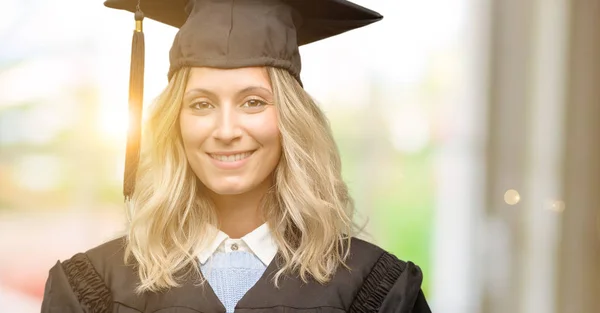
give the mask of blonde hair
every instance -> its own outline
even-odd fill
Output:
[[[273,91],[281,136],[282,156],[274,171],[274,185],[263,199],[262,211],[277,244],[282,261],[274,278],[276,286],[282,274],[298,274],[305,283],[311,278],[323,284],[329,281],[339,266],[347,267],[345,261],[349,252],[351,236],[356,235],[357,227],[353,222],[354,206],[346,185],[341,176],[341,160],[327,118],[317,105],[293,77],[285,70],[267,67]],[[126,262],[134,261],[140,280],[137,292],[156,291],[178,286],[180,280],[190,274],[201,278],[196,256],[215,236],[208,224],[217,225],[216,208],[204,192],[205,188],[188,165],[179,128],[179,114],[190,68],[183,68],[176,73],[153,106],[145,125],[143,146],[135,191],[128,205],[127,215],[129,223],[125,253]]]

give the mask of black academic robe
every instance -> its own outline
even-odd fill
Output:
[[[322,285],[315,282],[303,283],[299,277],[287,276],[280,280],[280,289],[276,288],[270,279],[277,270],[280,259],[276,256],[258,281],[237,304],[235,313],[289,313],[304,312],[338,313],[345,312],[426,313],[431,312],[421,290],[422,274],[418,266],[410,262],[404,262],[373,244],[353,237],[348,264],[351,270],[341,267],[328,284]],[[225,313],[225,309],[208,283],[200,286],[193,279],[183,282],[181,286],[162,292],[148,292],[138,296],[134,291],[139,279],[132,267],[123,263],[124,238],[108,242],[85,253],[77,254],[70,259],[56,264],[50,271],[46,284],[41,313],[68,313],[97,312],[134,313],[144,312],[161,313]]]

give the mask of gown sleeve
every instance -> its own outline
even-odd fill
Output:
[[[350,312],[363,313],[363,312],[394,313],[432,313],[428,305],[421,289],[421,285],[423,277],[420,268],[412,262],[405,262],[401,261],[391,254],[385,252],[376,263],[362,285],[351,307]]]
[[[50,269],[48,278],[46,282],[41,310],[42,313],[101,313],[110,312],[112,307],[112,302],[110,291],[85,254],[77,254],[72,258],[63,262],[58,262]]]

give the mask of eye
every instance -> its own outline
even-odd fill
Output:
[[[198,101],[190,104],[189,107],[193,109],[200,110],[209,109],[214,108],[214,106],[208,102],[204,101]]]
[[[264,101],[256,99],[249,99],[249,100],[245,102],[242,106],[242,107],[247,108],[260,108],[266,105],[267,103]]]

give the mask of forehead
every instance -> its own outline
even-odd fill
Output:
[[[235,90],[243,89],[249,86],[261,87],[271,91],[271,86],[269,77],[266,68],[262,67],[249,67],[230,69],[224,69],[204,67],[193,67],[190,71],[186,88],[187,89],[200,87],[217,91]]]

